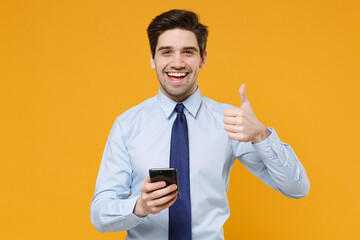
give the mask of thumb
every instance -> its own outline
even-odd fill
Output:
[[[247,97],[245,88],[245,84],[241,84],[240,88],[239,89],[239,94],[241,102],[242,107],[246,102],[247,104],[249,101]]]

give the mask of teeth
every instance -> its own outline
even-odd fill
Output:
[[[169,76],[179,77],[183,77],[186,76],[186,73],[168,73]]]

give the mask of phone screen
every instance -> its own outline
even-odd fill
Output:
[[[166,186],[168,186],[172,184],[174,184],[178,185],[177,169],[173,168],[153,168],[149,170],[150,182],[164,181],[166,182]]]

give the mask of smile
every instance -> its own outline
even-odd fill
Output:
[[[189,73],[183,72],[169,72],[166,74],[170,77],[182,78],[184,77]]]
[[[182,83],[185,78],[186,78],[189,73],[190,72],[166,72],[167,77],[171,83],[175,84],[177,85]]]

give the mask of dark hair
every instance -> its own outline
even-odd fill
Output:
[[[147,28],[147,32],[150,44],[151,52],[153,57],[155,56],[156,48],[158,42],[158,38],[161,34],[167,30],[178,28],[189,31],[193,32],[196,36],[198,44],[200,51],[200,55],[202,59],[206,48],[207,39],[208,33],[207,26],[200,23],[197,14],[191,11],[185,10],[174,9],[163,13],[154,18]]]

